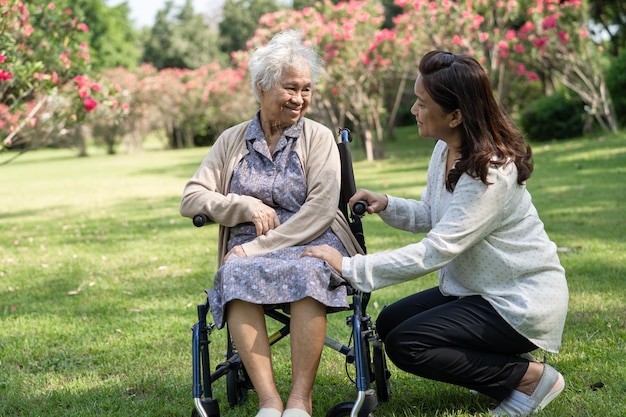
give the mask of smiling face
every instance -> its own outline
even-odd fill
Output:
[[[265,128],[266,124],[273,129],[283,129],[296,123],[307,111],[311,101],[312,89],[311,71],[306,67],[300,68],[291,67],[284,70],[280,79],[272,88],[267,91],[259,91],[261,108],[261,118]]]
[[[424,87],[422,77],[418,76],[415,83],[414,91],[416,98],[415,104],[411,107],[411,113],[415,115],[420,136],[427,138],[443,140],[447,142],[452,136],[456,136],[456,127],[459,124],[455,121],[457,116],[454,112],[448,113],[444,111],[442,107],[433,100]]]

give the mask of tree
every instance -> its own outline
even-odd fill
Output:
[[[60,10],[72,10],[72,15],[89,28],[85,41],[90,45],[90,63],[93,70],[100,71],[106,68],[113,68],[119,66],[130,68],[138,65],[140,56],[138,45],[138,36],[130,20],[130,8],[125,2],[113,7],[107,6],[103,0],[55,0],[55,7]],[[30,0],[31,4],[46,7],[51,0]]]
[[[592,30],[595,29],[594,34],[598,39],[608,35],[610,44],[609,51],[614,56],[618,56],[622,50],[626,47],[626,5],[623,0],[589,0],[589,14],[591,18],[596,25],[592,26]]]
[[[247,41],[253,36],[258,26],[259,18],[264,14],[277,11],[283,8],[274,0],[226,0],[223,9],[223,19],[219,24],[220,46],[220,50],[225,53],[229,53],[234,51],[245,50]]]
[[[393,54],[402,47],[394,48],[394,32],[381,28],[385,19],[382,6],[379,1],[349,1],[336,4],[330,0],[325,0],[302,10],[284,10],[262,16],[255,36],[249,43],[250,48],[268,41],[273,34],[285,29],[297,28],[303,31],[304,40],[318,46],[325,63],[326,74],[317,87],[317,95],[312,104],[312,113],[329,126],[346,126],[346,122],[350,121],[355,133],[362,139],[368,160],[384,158],[383,140],[385,123],[388,115],[384,105],[386,94],[387,80],[395,70]]]
[[[600,48],[591,40],[587,27],[588,15],[580,0],[563,1],[559,0],[538,0],[535,6],[527,9],[528,19],[517,31],[511,31],[507,38],[511,51],[515,55],[511,60],[526,63],[517,65],[517,73],[537,80],[540,73],[550,84],[559,84],[576,93],[584,101],[588,127],[595,120],[605,130],[616,132],[618,125],[609,91],[605,81]]]
[[[142,61],[154,65],[157,69],[174,68],[196,69],[205,64],[215,61],[225,62],[226,58],[217,47],[217,34],[212,31],[201,15],[194,12],[191,0],[187,0],[181,8],[175,9],[172,1],[168,0],[163,9],[158,11],[154,25],[147,34],[147,38],[144,41],[144,50]]]
[[[90,78],[89,47],[84,40],[89,28],[76,17],[71,9],[59,9],[51,2],[44,7],[31,4],[29,9],[21,0],[1,0],[0,6],[0,132],[3,138],[1,148],[20,148],[22,152],[64,140],[60,132],[72,130],[82,122],[97,108],[115,107],[116,100],[105,83],[95,82]]]

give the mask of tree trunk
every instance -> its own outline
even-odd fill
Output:
[[[78,157],[84,157],[88,156],[86,142],[87,131],[86,133],[87,128],[84,124],[80,124],[75,130],[76,144],[78,148]]]

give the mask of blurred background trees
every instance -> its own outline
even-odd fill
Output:
[[[138,153],[148,140],[169,148],[210,145],[224,128],[251,117],[257,107],[249,86],[246,61],[253,48],[267,41],[274,33],[287,28],[301,29],[306,40],[316,46],[325,60],[326,75],[320,83],[310,115],[332,127],[349,126],[370,159],[384,158],[384,140],[393,140],[393,126],[415,123],[409,112],[418,59],[428,50],[441,49],[474,55],[488,70],[495,92],[532,141],[548,140],[596,131],[614,131],[626,124],[626,100],[622,93],[626,87],[626,7],[621,0],[531,0],[509,1],[483,0],[368,0],[360,1],[314,0],[226,0],[219,16],[206,16],[196,12],[190,0],[179,6],[168,0],[149,28],[134,28],[127,3],[109,7],[105,0],[0,0],[0,135],[3,150],[22,152],[44,146],[69,146],[86,156],[89,144],[100,145],[113,154],[121,148]]]

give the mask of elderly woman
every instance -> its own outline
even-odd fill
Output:
[[[253,119],[228,129],[221,134],[184,190],[180,208],[181,215],[189,217],[202,213],[219,226],[219,268],[209,295],[212,314],[218,328],[226,323],[257,394],[260,408],[257,417],[307,417],[312,413],[312,391],[325,339],[327,312],[348,308],[346,289],[339,274],[319,259],[300,257],[307,246],[326,244],[348,257],[361,251],[338,207],[340,184],[340,160],[333,132],[322,125],[304,117],[311,102],[314,85],[321,73],[320,58],[313,49],[304,45],[298,32],[286,31],[275,36],[267,45],[256,50],[249,62],[252,90],[261,106]],[[281,307],[291,314],[292,389],[285,407],[275,384],[263,309]]]
[[[497,416],[527,416],[543,408],[564,390],[564,377],[550,365],[538,362],[526,353],[539,348],[552,352],[559,351],[568,305],[568,291],[565,274],[558,257],[556,245],[548,238],[525,184],[532,171],[532,154],[521,133],[496,101],[487,74],[474,58],[434,50],[421,59],[414,90],[416,99],[411,111],[415,116],[420,136],[437,140],[427,173],[427,186],[419,201],[359,190],[350,201],[367,200],[369,213],[377,213],[390,226],[413,232],[428,232],[423,239],[407,246],[383,253],[346,257],[329,246],[311,247],[304,254],[326,260],[357,288],[368,292],[438,271],[439,285],[396,302],[382,310],[376,322],[378,331],[385,344],[388,356],[398,367],[413,374],[470,388],[501,402],[490,414]]]

